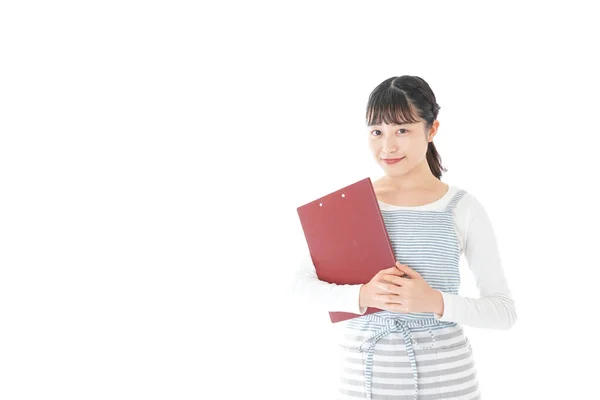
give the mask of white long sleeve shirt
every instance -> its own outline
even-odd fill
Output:
[[[517,318],[515,305],[505,277],[495,234],[490,220],[482,204],[472,195],[466,193],[457,204],[453,211],[455,229],[460,243],[461,255],[465,256],[469,268],[473,273],[479,293],[478,299],[442,292],[444,307],[444,315],[434,314],[435,318],[444,321],[448,321],[479,328],[508,329],[513,326]],[[292,287],[293,293],[312,302],[327,311],[341,311],[362,314],[367,310],[359,307],[359,293],[361,285],[336,285],[319,280],[310,256],[308,254],[300,264],[295,274]],[[396,206],[378,202],[381,209],[410,209],[443,211],[453,196],[461,189],[455,186],[449,185],[449,190],[442,198],[430,204],[413,207]]]

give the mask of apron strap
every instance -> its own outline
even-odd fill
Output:
[[[455,207],[459,201],[466,193],[466,191],[461,189],[454,195],[448,204],[445,210],[445,212],[452,212]]]

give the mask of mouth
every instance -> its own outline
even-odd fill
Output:
[[[394,164],[399,162],[405,158],[406,157],[401,157],[403,158],[392,158],[382,159],[383,162],[387,164]]]

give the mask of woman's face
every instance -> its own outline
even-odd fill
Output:
[[[432,141],[437,129],[439,123],[436,119],[433,124],[428,133],[425,132],[425,121],[420,121],[417,123],[410,123],[399,125],[394,124],[390,125],[383,123],[379,125],[373,125],[368,127],[369,139],[369,144],[372,155],[388,176],[398,176],[403,175],[417,166],[426,161],[426,154],[429,142]],[[396,159],[400,159],[398,162],[392,162]]]

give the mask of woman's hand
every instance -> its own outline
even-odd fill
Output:
[[[372,307],[384,310],[388,310],[385,303],[376,299],[377,296],[390,294],[388,292],[380,288],[379,285],[386,282],[386,277],[394,276],[400,278],[404,273],[395,266],[379,271],[368,283],[361,286],[360,290],[359,303],[360,307]]]
[[[372,280],[361,288],[360,295],[360,303],[361,307],[373,307],[393,312],[432,312],[443,315],[443,299],[440,292],[431,288],[418,272],[413,270],[409,266],[396,262],[396,266],[381,271],[374,276]],[[407,274],[409,278],[401,276]]]

